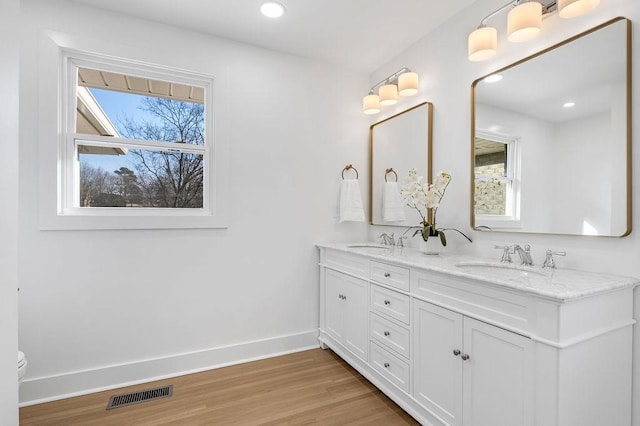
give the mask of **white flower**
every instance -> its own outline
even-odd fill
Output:
[[[428,208],[434,208],[438,207],[441,197],[440,192],[436,189],[435,185],[431,185],[428,190],[425,194],[426,206]]]
[[[451,175],[446,172],[438,172],[432,185],[426,182],[423,176],[419,176],[416,169],[412,168],[408,173],[401,188],[401,197],[406,205],[417,210],[424,221],[431,215],[432,210],[435,218],[435,213],[451,179]],[[430,224],[435,227],[435,223]]]
[[[451,180],[451,175],[448,173],[440,171],[437,175],[433,183],[433,184],[438,191],[443,191]]]

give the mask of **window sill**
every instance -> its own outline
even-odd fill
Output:
[[[228,228],[227,218],[220,215],[215,215],[210,212],[197,209],[168,210],[156,211],[158,209],[137,209],[124,212],[119,210],[115,211],[108,208],[90,208],[86,209],[76,209],[58,214],[40,216],[40,230],[109,230],[124,229],[128,230],[141,229],[192,229],[215,228]],[[76,210],[83,210],[80,215]]]

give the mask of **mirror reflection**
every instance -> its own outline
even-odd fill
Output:
[[[400,189],[410,169],[415,168],[418,174],[431,182],[431,136],[432,104],[425,102],[370,126],[370,153],[371,157],[370,180],[370,213],[371,223],[377,225],[414,226],[420,222],[420,218],[417,212],[402,203],[400,197]]]
[[[473,150],[473,203],[472,226],[478,230],[612,236],[624,236],[630,232],[630,123],[629,20],[619,18],[476,81],[472,85],[474,99],[472,115],[474,121]]]

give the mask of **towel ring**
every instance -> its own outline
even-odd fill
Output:
[[[398,176],[396,172],[393,168],[387,168],[385,174],[385,182],[387,182],[387,175],[391,173],[393,173],[395,175],[396,183],[398,180]]]
[[[344,181],[344,172],[352,169],[356,174],[356,179],[360,178],[357,170],[352,164],[347,164],[342,171],[342,178]]]

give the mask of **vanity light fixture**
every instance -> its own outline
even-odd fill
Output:
[[[262,14],[267,17],[272,18],[276,18],[280,17],[284,14],[285,10],[284,6],[277,2],[266,2],[262,4],[260,9]]]
[[[553,0],[549,3],[545,4],[536,1],[518,0],[511,1],[483,18],[478,28],[471,33],[468,38],[468,59],[475,62],[487,60],[497,54],[497,28],[487,26],[487,21],[505,10],[510,9],[507,18],[507,39],[512,42],[522,42],[534,38],[541,30],[543,16],[558,11],[560,18],[573,18],[589,12],[599,5],[600,0]]]
[[[396,104],[400,96],[404,97],[414,95],[418,92],[419,84],[418,74],[409,70],[409,68],[404,67],[372,86],[368,95],[364,96],[363,101],[363,114],[378,114],[381,110],[381,106],[386,106]],[[378,87],[378,93],[373,92]]]

